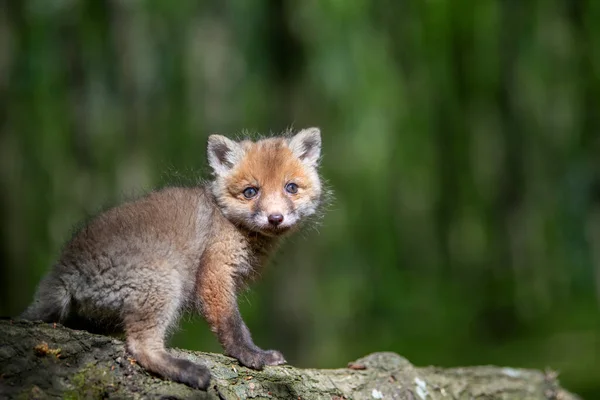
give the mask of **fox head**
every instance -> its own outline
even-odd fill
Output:
[[[218,205],[225,217],[235,224],[266,235],[275,236],[286,232],[297,226],[302,220],[316,212],[320,202],[322,188],[317,169],[321,150],[321,137],[319,128],[307,128],[290,137],[276,137],[264,139],[255,142],[247,140],[237,142],[220,135],[211,135],[208,140],[208,160],[215,177],[211,189]]]

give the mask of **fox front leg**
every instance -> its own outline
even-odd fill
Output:
[[[249,330],[243,321],[236,306],[229,316],[224,319],[221,326],[216,328],[217,335],[224,349],[226,354],[237,359],[243,365],[255,369],[261,369],[266,365],[278,365],[285,364],[286,360],[280,352],[275,350],[262,350],[253,343]]]
[[[203,264],[200,274],[198,293],[202,304],[202,313],[223,347],[226,354],[237,359],[242,365],[255,369],[261,369],[266,365],[280,365],[286,363],[285,359],[279,351],[273,350],[263,350],[256,346],[252,340],[250,332],[240,315],[237,303],[236,287],[233,268],[231,263],[220,260],[218,256]]]

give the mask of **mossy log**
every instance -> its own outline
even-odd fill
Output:
[[[29,399],[59,398],[64,399],[240,399],[408,399],[412,400],[441,399],[544,399],[570,400],[578,398],[560,387],[555,373],[530,370],[486,366],[445,369],[433,367],[417,368],[395,353],[375,353],[353,362],[344,368],[328,370],[294,368],[290,366],[268,367],[260,372],[242,367],[234,359],[218,354],[173,350],[181,356],[206,365],[210,368],[213,378],[207,392],[192,389],[184,385],[160,379],[144,371],[126,352],[123,342],[114,338],[69,329],[58,325],[20,321],[0,320],[0,398]]]

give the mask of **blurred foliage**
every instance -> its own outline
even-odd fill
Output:
[[[205,143],[208,133],[276,132],[289,127],[321,126],[324,143],[323,173],[337,196],[319,228],[288,240],[259,284],[242,299],[243,313],[259,345],[280,349],[297,366],[337,367],[370,351],[396,350],[415,363],[451,366],[486,363],[560,370],[565,386],[591,399],[600,397],[600,1],[504,1],[470,0],[291,1],[282,0],[211,2],[152,0],[144,1],[2,0],[0,11],[0,129],[1,231],[0,314],[17,315],[31,299],[38,280],[55,259],[75,224],[106,206],[166,183],[192,182],[206,176]],[[220,351],[205,324],[196,318],[184,321],[172,344],[189,348]]]

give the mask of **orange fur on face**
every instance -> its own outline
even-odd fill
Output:
[[[268,214],[281,214],[284,218],[283,224],[277,231],[282,232],[291,228],[304,216],[312,213],[320,195],[320,185],[315,168],[304,163],[289,148],[287,140],[283,138],[272,138],[255,142],[245,141],[239,144],[243,151],[243,157],[222,180],[223,189],[218,197],[218,201],[223,207],[225,214],[253,229],[272,233],[267,221]],[[247,200],[243,193],[247,187],[252,187],[258,190],[257,196]],[[298,187],[297,193],[288,193],[285,186],[290,183],[295,183]]]
[[[270,195],[284,193],[286,183],[293,182],[297,184],[300,189],[307,189],[309,181],[302,163],[294,156],[283,140],[279,139],[270,139],[256,143],[250,143],[247,148],[246,154],[235,171],[227,180],[230,189],[230,193],[234,196],[241,192],[246,187],[250,185],[258,187],[260,191],[259,194]]]

